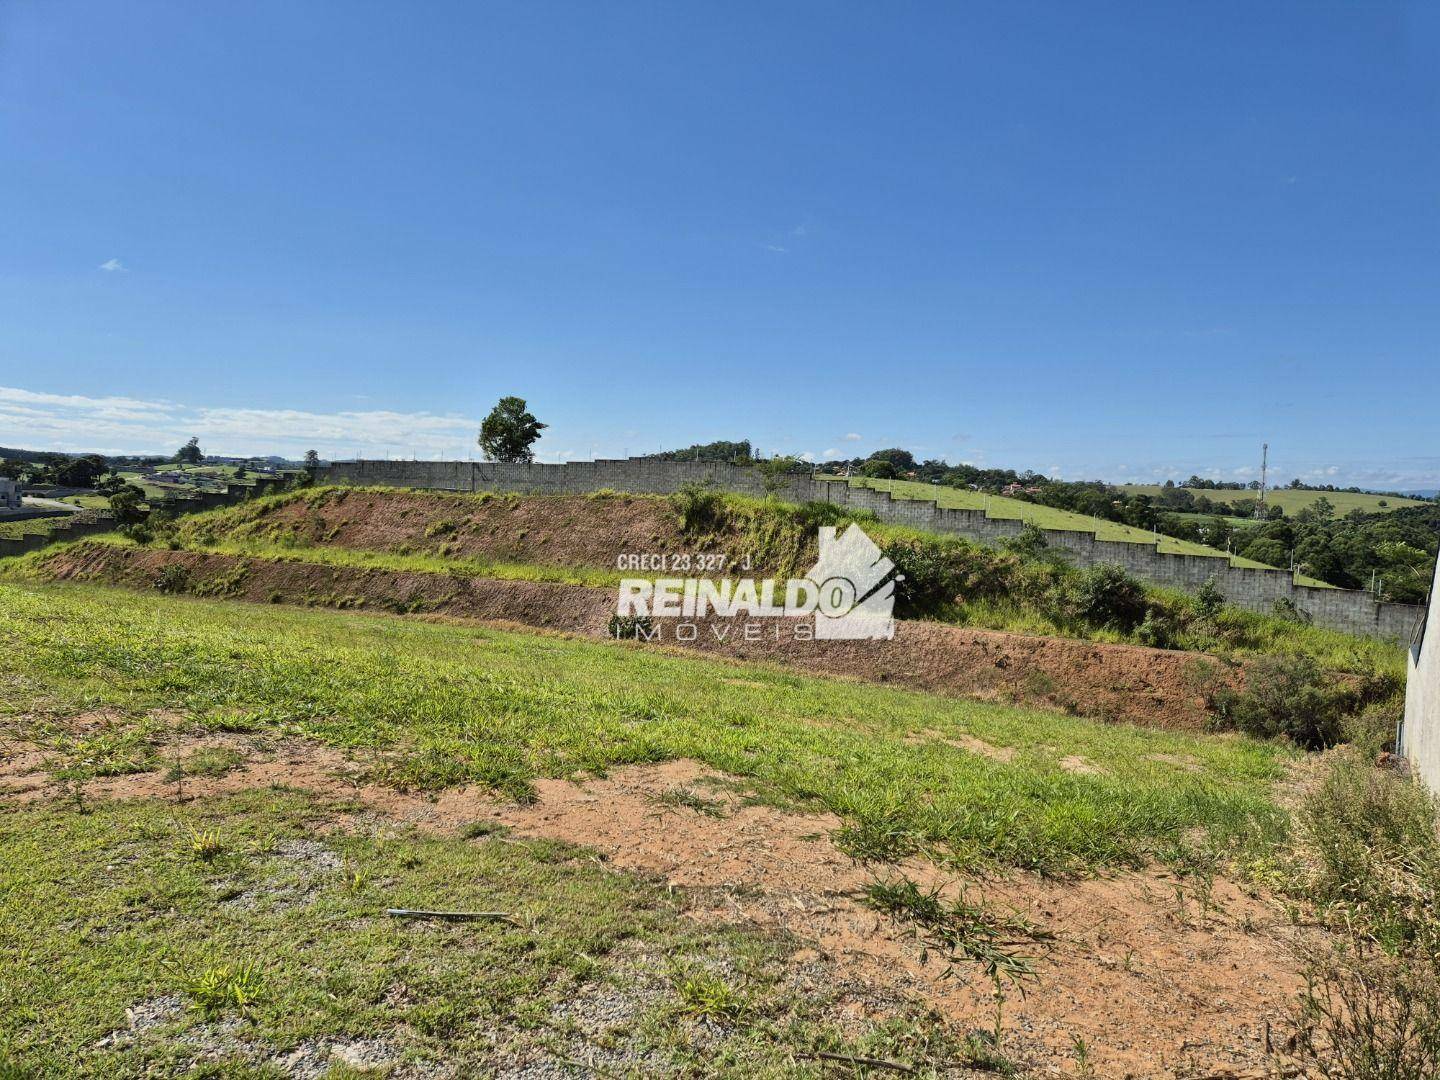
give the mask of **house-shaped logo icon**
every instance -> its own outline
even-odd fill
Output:
[[[894,635],[893,607],[895,583],[894,564],[857,524],[852,523],[837,538],[835,526],[822,526],[819,531],[819,558],[805,578],[818,589],[815,629],[816,640],[860,640],[891,639]]]

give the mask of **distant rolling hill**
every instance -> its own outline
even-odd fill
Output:
[[[1266,492],[1266,504],[1280,506],[1287,516],[1311,505],[1321,497],[1327,499],[1341,517],[1356,508],[1367,512],[1385,512],[1407,506],[1423,505],[1420,500],[1375,494],[1288,489],[1274,489]],[[1195,496],[1205,495],[1213,501],[1236,505],[1247,502],[1253,503],[1257,492],[1246,490],[1187,489]],[[1160,485],[1119,485],[1121,490],[1133,494],[1159,495],[1163,489]]]

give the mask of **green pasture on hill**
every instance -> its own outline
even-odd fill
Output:
[[[1110,521],[1011,498],[945,486],[908,481],[852,478],[850,482],[855,485],[890,491],[894,497],[935,501],[943,508],[985,510],[991,518],[1022,520],[1043,529],[1090,532],[1102,540],[1141,543],[1154,547],[1158,542],[1158,550],[1164,553],[1206,556],[1229,560],[1231,565],[1239,567],[1265,567],[1262,563],[1228,555],[1214,548]]]
[[[1265,498],[1268,505],[1279,505],[1288,517],[1312,505],[1322,497],[1331,503],[1338,515],[1342,516],[1356,509],[1369,513],[1386,512],[1404,507],[1424,505],[1424,501],[1400,497],[1348,492],[1332,492],[1279,488],[1267,491]],[[1198,497],[1205,496],[1216,502],[1225,502],[1233,505],[1244,502],[1253,504],[1258,492],[1246,490],[1183,489]],[[1121,485],[1121,490],[1133,494],[1144,494],[1158,497],[1164,489],[1161,485]]]

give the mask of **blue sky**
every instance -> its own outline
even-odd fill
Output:
[[[479,418],[501,394],[521,394],[550,427],[538,450],[546,461],[634,453],[716,438],[751,438],[768,451],[845,457],[898,443],[926,456],[1108,479],[1254,474],[1265,439],[1280,474],[1364,485],[1439,487],[1440,6],[1373,4],[516,4],[0,0],[0,445],[166,451],[193,432],[210,451],[465,457]]]

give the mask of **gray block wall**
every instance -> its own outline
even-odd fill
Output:
[[[1432,790],[1440,791],[1440,607],[1436,597],[1440,595],[1440,564],[1437,564],[1429,596],[1432,609],[1422,628],[1418,628],[1407,654],[1407,681],[1405,711],[1396,750],[1408,759],[1415,772]]]
[[[1418,606],[1376,602],[1367,592],[1299,586],[1287,570],[1233,567],[1227,558],[1161,553],[1156,544],[1102,540],[1091,532],[1043,530],[1049,545],[1066,552],[1076,566],[1118,565],[1139,578],[1158,585],[1193,592],[1211,578],[1234,606],[1269,614],[1277,600],[1288,599],[1320,625],[1358,635],[1408,642],[1424,610]],[[604,489],[637,493],[670,494],[691,483],[709,483],[724,490],[760,496],[768,493],[761,470],[725,464],[639,459],[620,459],[560,464],[516,464],[467,462],[367,461],[336,462],[316,474],[319,483],[390,486],[467,492],[500,491],[548,494],[581,493]],[[989,544],[1019,534],[1025,526],[1019,520],[988,517],[984,511],[942,508],[930,500],[895,499],[888,492],[803,475],[783,477],[771,494],[787,502],[827,501],[872,512],[882,520]]]

